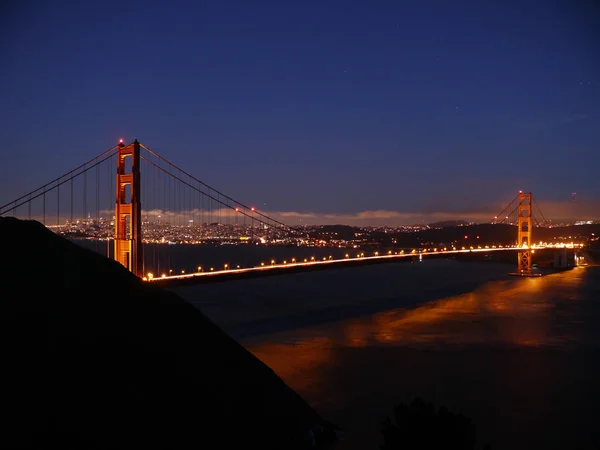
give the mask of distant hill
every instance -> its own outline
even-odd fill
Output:
[[[37,222],[0,218],[1,271],[2,285],[0,320],[3,380],[0,395],[3,418],[0,448],[25,448],[94,449],[117,448],[132,449],[233,448],[296,449],[313,448],[310,441],[316,441],[320,449],[333,437],[332,428],[269,368],[242,347],[195,308],[174,294],[142,282],[118,264],[55,235]]]
[[[429,224],[429,227],[436,228],[440,228],[454,226],[461,226],[468,225],[468,222],[461,220],[449,220],[445,221],[442,221],[436,222]]]
[[[430,228],[408,232],[402,231],[393,232],[371,231],[367,233],[359,227],[343,226],[325,226],[318,230],[313,232],[311,236],[323,239],[330,239],[334,238],[352,240],[359,235],[363,238],[368,239],[370,243],[384,246],[412,248],[428,245],[439,246],[462,245],[488,245],[499,244],[506,245],[515,243],[517,239],[517,229],[515,225],[501,224],[469,224],[463,223],[458,225],[442,226],[445,222],[438,222],[430,225]],[[546,228],[542,227],[533,227],[533,242],[558,240],[562,237],[569,240],[586,240],[593,233],[600,236],[600,224]]]

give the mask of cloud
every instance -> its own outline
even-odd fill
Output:
[[[406,225],[452,220],[462,220],[470,222],[487,223],[507,205],[495,204],[489,206],[473,207],[455,211],[412,211],[380,210],[366,210],[353,213],[328,213],[292,211],[259,211],[259,212],[288,225],[306,225],[339,224],[369,226],[387,225],[391,226]],[[600,220],[600,200],[580,200],[552,201],[538,200],[534,206],[533,216],[541,221],[541,216],[554,222],[565,222],[577,220]],[[143,217],[153,220],[159,219],[176,224],[185,224],[192,220],[197,223],[212,222],[248,224],[252,219],[226,208],[206,210],[196,209],[178,212],[159,210],[146,210],[142,212]],[[113,211],[101,211],[103,215],[112,217]]]
[[[428,223],[446,220],[454,220],[481,221],[485,222],[490,221],[494,215],[487,211],[466,213],[442,212],[405,212],[389,210],[367,210],[348,214],[324,213],[321,214],[317,213],[301,214],[292,212],[272,212],[268,215],[281,220],[284,218],[299,217],[303,217],[292,223],[289,219],[286,223],[293,225],[319,225],[336,224],[369,226],[390,225],[388,226],[409,225],[420,223]]]
[[[291,211],[289,212],[281,212],[278,214],[282,217],[291,218],[313,218],[318,216],[314,213],[303,213]]]
[[[258,211],[261,213],[276,220],[289,225],[315,225],[338,224],[370,226],[385,225],[393,226],[402,225],[410,225],[418,223],[428,223],[446,220],[460,220],[489,222],[495,215],[489,211],[437,212],[406,212],[390,210],[366,210],[353,213],[327,213],[288,211]],[[179,225],[188,224],[191,219],[196,223],[210,223],[217,222],[233,224],[250,224],[252,218],[235,212],[227,208],[204,210],[196,209],[177,212],[159,209],[149,210],[142,210],[142,217],[151,221],[159,221]],[[115,210],[101,210],[99,216],[112,218]]]
[[[578,200],[554,201],[548,201],[542,200],[537,202],[540,209],[545,218],[555,222],[559,221],[580,220],[600,220],[600,201],[592,199],[576,199]],[[534,207],[533,215],[539,214],[538,210]]]
[[[393,226],[423,224],[451,220],[463,220],[468,222],[487,223],[506,206],[507,204],[494,204],[449,211],[408,211],[386,210],[366,210],[353,213],[283,211],[258,211],[269,217],[289,225],[332,225],[336,224],[362,226]],[[556,223],[569,223],[579,220],[589,220],[600,221],[600,200],[587,199],[561,201],[537,200],[533,212],[534,217],[541,221],[542,217]],[[197,224],[218,222],[228,224],[252,224],[253,219],[226,208],[206,210],[195,209],[176,212],[157,209],[141,211],[143,218],[152,221],[168,222],[177,225],[188,225],[190,220]],[[114,210],[100,210],[100,217],[113,219]],[[46,215],[46,223],[57,223],[56,218]],[[61,217],[63,223],[67,214]],[[261,216],[256,215],[256,220]]]
[[[390,210],[367,210],[354,213],[302,213],[290,211],[286,212],[270,212],[266,214],[290,225],[344,224],[348,225],[375,226],[386,225],[390,226],[409,225],[420,223],[430,223],[451,220],[463,220],[468,222],[487,223],[507,205],[496,204],[488,207],[473,208],[457,211],[430,211],[410,212]],[[533,217],[542,222],[542,217],[555,223],[582,220],[600,220],[600,200],[537,201],[533,210]]]

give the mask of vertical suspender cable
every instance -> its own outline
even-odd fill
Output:
[[[98,164],[96,167],[96,219],[97,225],[95,226],[99,226],[100,214],[100,167]]]
[[[74,189],[74,185],[73,176],[71,176],[70,185],[71,194],[70,205],[70,223],[72,227],[73,221],[73,203]]]
[[[86,170],[83,175],[84,175],[84,180],[83,199],[83,220],[86,221],[87,219],[87,170]]]
[[[96,187],[95,204],[96,202],[95,209],[95,222],[96,220],[95,227],[98,231],[100,226],[99,215],[100,204],[99,197],[99,190],[100,188],[99,183],[99,179],[100,167],[98,164],[96,167]],[[95,242],[96,244],[96,251],[99,252],[99,236],[96,236]]]
[[[60,186],[58,183],[56,187],[57,195],[57,219],[56,217],[57,223],[57,228],[60,224],[59,220],[60,212]]]
[[[114,163],[109,159],[108,167],[107,171],[108,177],[108,195],[107,199],[108,205],[108,215],[107,219],[109,228],[112,221],[110,217],[114,217],[112,212],[114,207],[112,200],[113,196],[112,183],[113,179],[112,178],[112,168]],[[107,233],[107,258],[110,258],[110,238],[111,232],[110,227]]]

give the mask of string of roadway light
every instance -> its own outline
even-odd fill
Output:
[[[143,280],[150,281],[169,279],[180,279],[211,276],[269,270],[326,264],[332,264],[349,261],[356,261],[394,259],[418,256],[421,261],[423,255],[450,254],[458,254],[472,252],[482,252],[514,250],[531,248],[534,253],[535,249],[556,248],[582,248],[585,244],[577,243],[552,243],[540,242],[529,247],[525,244],[521,246],[513,245],[472,246],[452,247],[413,249],[408,252],[403,250],[397,251],[380,252],[376,251],[370,256],[365,256],[364,252],[354,254],[346,253],[342,259],[335,259],[330,255],[319,259],[314,256],[300,260],[295,258],[286,259],[279,263],[274,258],[267,262],[261,262],[259,266],[243,268],[239,265],[234,266],[226,262],[221,270],[211,266],[206,272],[202,266],[198,266],[196,272],[187,272],[183,269],[180,274],[174,274],[171,268],[168,273],[163,273],[158,277],[151,273],[147,273]]]

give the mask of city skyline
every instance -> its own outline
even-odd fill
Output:
[[[405,225],[443,220],[490,221],[519,189],[533,192],[546,216],[555,220],[599,220],[600,190],[593,167],[600,167],[598,102],[600,91],[594,7],[564,3],[518,5],[465,3],[462,9],[431,1],[417,6],[388,4],[348,6],[339,2],[304,3],[302,7],[273,3],[209,2],[200,6],[186,2],[150,6],[143,2],[105,2],[101,5],[40,4],[30,9],[14,2],[3,19],[4,57],[0,135],[4,158],[0,170],[0,203],[6,203],[101,152],[123,138],[127,142],[137,138],[218,189],[289,224]],[[135,33],[112,32],[139,23]]]

